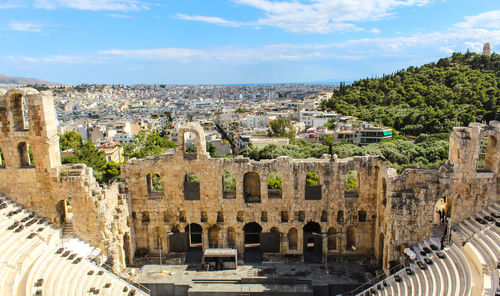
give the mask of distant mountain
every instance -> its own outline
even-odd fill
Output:
[[[59,84],[61,83],[50,82],[39,79],[33,78],[16,77],[12,76],[7,76],[3,74],[0,74],[0,87],[14,87],[19,85],[32,84],[39,84],[54,85]]]

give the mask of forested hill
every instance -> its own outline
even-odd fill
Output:
[[[327,101],[323,101],[322,107],[335,110],[341,114],[356,116],[365,121],[376,122],[392,127],[409,135],[418,135],[422,133],[432,133],[449,132],[454,125],[468,125],[469,122],[478,121],[500,120],[500,55],[494,54],[489,56],[472,53],[455,53],[450,57],[441,59],[436,63],[427,64],[420,67],[411,67],[383,77],[359,80],[348,86],[343,86],[334,92],[334,96]]]

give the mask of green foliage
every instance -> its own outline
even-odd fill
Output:
[[[282,189],[282,179],[279,173],[277,172],[271,172],[268,177],[268,189]]]
[[[500,56],[495,54],[490,56],[471,54],[460,54],[456,53],[450,58],[440,60],[437,64],[433,63],[424,65],[420,67],[411,67],[380,78],[363,79],[334,92],[333,98],[322,102],[322,109],[334,109],[341,114],[356,116],[365,121],[375,122],[390,126],[407,134],[417,136],[422,133],[448,133],[456,124],[465,125],[473,121],[481,121],[500,120]]]
[[[63,134],[64,135],[59,135],[60,151],[65,151],[69,149],[75,148],[81,145],[83,141],[82,142],[82,137],[78,132],[74,131],[70,131]]]
[[[318,186],[319,184],[319,176],[317,172],[311,171],[307,173],[306,180],[306,185],[309,186]]]
[[[65,157],[62,158],[62,163],[83,163],[90,167],[92,167],[94,171],[94,176],[99,183],[104,183],[108,181],[113,177],[119,174],[119,172],[116,172],[116,167],[113,165],[107,165],[103,152],[98,149],[90,139],[85,142],[74,149],[74,155]],[[115,164],[119,166],[121,164]]]
[[[236,180],[235,176],[231,173],[230,172],[226,172],[225,174],[224,172],[223,181],[224,191],[232,191],[236,189]]]
[[[121,169],[121,163],[120,163],[111,162],[107,163],[101,167],[100,171],[102,171],[102,179],[104,183],[107,183],[112,179],[120,175]]]
[[[125,144],[123,152],[125,159],[136,158],[144,158],[150,156],[159,156],[163,154],[165,150],[169,149],[176,148],[176,143],[168,140],[160,135],[157,131],[152,131],[149,135],[142,129],[135,137],[134,143]]]
[[[152,191],[163,191],[163,186],[161,178],[159,174],[155,173],[151,173],[151,185]]]
[[[345,180],[345,190],[350,190],[357,189],[358,179],[358,175],[356,171],[350,171],[346,173]]]
[[[234,111],[237,113],[245,113],[246,112],[243,108],[239,107]]]
[[[189,183],[199,183],[199,177],[194,173],[190,172],[186,174],[186,182]]]
[[[354,156],[373,155],[380,155],[384,157],[390,166],[396,169],[400,172],[406,168],[436,169],[447,160],[449,147],[448,139],[449,135],[441,134],[433,136],[423,136],[419,138],[419,142],[413,142],[404,137],[396,137],[384,141],[380,143],[376,143],[365,146],[359,146],[351,144],[333,144],[331,152],[341,158],[345,158]],[[313,157],[318,158],[330,151],[328,146],[315,143],[308,143],[301,140],[294,144],[288,145],[283,145],[271,144],[259,149],[255,149],[242,151],[243,155],[255,160],[266,159],[272,159],[282,156],[288,156],[294,158],[301,159]]]
[[[269,136],[274,137],[284,137],[289,138],[289,139],[292,144],[295,140],[296,132],[289,118],[279,118],[270,122],[270,127]]]

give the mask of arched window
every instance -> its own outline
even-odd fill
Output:
[[[305,199],[308,200],[321,200],[321,188],[319,175],[318,173],[314,171],[309,171],[306,176],[305,193]]]
[[[185,175],[184,182],[184,199],[187,200],[200,200],[200,183],[199,177],[194,173],[190,172]]]
[[[343,223],[344,221],[344,212],[341,210],[340,209],[337,213],[337,222],[339,223]]]
[[[358,175],[357,171],[352,170],[354,171],[348,171],[345,176],[345,198],[357,198],[358,196],[358,190],[357,190],[359,185],[358,182]]]
[[[282,196],[282,180],[281,175],[277,172],[271,172],[268,176],[268,198],[272,199],[273,198],[281,198]]]
[[[261,201],[260,186],[260,179],[259,175],[255,172],[249,172],[244,175],[244,194],[245,202],[250,203],[260,203]]]
[[[191,160],[193,160],[197,158],[197,137],[195,133],[189,132],[185,132],[183,136],[184,137],[183,141],[184,147],[183,145],[184,151],[184,159]]]
[[[26,100],[24,98],[21,94],[15,94],[11,96],[11,101],[13,106],[14,126],[15,130],[22,131],[29,130],[30,124],[29,111]]]
[[[22,142],[18,144],[18,151],[19,155],[20,165],[23,168],[27,168],[34,167],[34,162],[33,157],[32,150],[29,144],[25,142]]]
[[[229,172],[225,172],[222,178],[223,192],[223,198],[226,199],[235,199],[236,197],[236,180],[235,175]]]
[[[145,211],[142,214],[142,222],[145,223],[149,223],[150,221],[150,219],[149,212]]]
[[[214,225],[210,227],[208,231],[209,245],[210,248],[218,248],[219,246],[219,229],[217,225]]]
[[[358,211],[358,221],[361,222],[366,222],[367,218],[367,214],[366,211]]]
[[[159,174],[155,173],[151,173],[146,176],[147,182],[148,192],[150,196],[159,196],[163,195],[163,186],[161,178]]]
[[[289,250],[297,250],[298,244],[298,232],[296,228],[291,228],[288,233],[288,236]]]

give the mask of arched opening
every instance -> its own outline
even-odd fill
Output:
[[[163,186],[161,178],[159,174],[155,173],[151,173],[147,175],[146,179],[147,183],[148,193],[151,196],[161,196],[163,193]]]
[[[200,184],[199,177],[194,173],[190,172],[185,175],[184,182],[184,199],[187,200],[200,200]]]
[[[485,169],[489,171],[496,171],[496,170],[498,166],[498,161],[495,161],[495,158],[498,157],[497,146],[497,141],[496,137],[490,135],[488,138],[488,143],[486,151],[485,160]]]
[[[244,235],[244,256],[245,262],[262,262],[262,254],[260,246],[260,235],[262,232],[262,227],[258,223],[252,222],[247,224],[243,227]]]
[[[276,172],[271,172],[268,176],[268,198],[272,199],[273,198],[278,198],[278,199],[282,197],[282,179],[280,173]]]
[[[367,212],[362,210],[360,211],[358,211],[358,221],[361,222],[366,222],[367,220]]]
[[[227,230],[227,237],[228,247],[233,248],[235,247],[236,237],[236,236],[234,228],[230,227]]]
[[[29,130],[30,124],[29,109],[26,101],[21,94],[13,94],[11,99],[13,106],[14,125],[14,129],[20,131],[24,131]]]
[[[355,229],[353,226],[349,226],[347,229],[346,240],[346,250],[351,251],[356,251],[356,236]]]
[[[321,231],[321,227],[318,223],[310,221],[303,228],[303,246],[304,262],[321,262],[322,252],[322,242],[323,236]]]
[[[446,222],[446,218],[451,216],[451,199],[444,197],[438,200],[435,205],[434,210],[434,216],[433,223],[436,225],[443,224]]]
[[[0,147],[0,168],[5,168],[5,161],[2,149]]]
[[[297,250],[298,246],[298,232],[296,228],[291,228],[288,233],[288,246],[289,250]]]
[[[20,167],[25,168],[30,168],[34,167],[34,161],[32,152],[31,147],[28,143],[24,142],[22,142],[18,144],[18,151],[20,163]]]
[[[128,266],[132,265],[131,259],[132,259],[131,255],[131,251],[130,236],[128,232],[124,234],[123,239],[123,245],[125,257],[125,264]]]
[[[189,243],[189,247],[201,247],[202,245],[202,228],[199,224],[193,223],[191,223],[185,227],[185,232],[188,233]]]
[[[188,250],[186,254],[185,260],[185,264],[197,264],[201,263],[203,250],[202,249],[203,243],[202,239],[203,235],[203,231],[200,225],[195,223],[191,223],[186,226],[184,230],[187,235],[188,239]]]
[[[348,171],[345,176],[345,184],[344,182],[345,188],[345,198],[354,198],[358,197],[358,181],[359,177],[357,171],[352,170],[354,171]]]
[[[193,160],[197,158],[197,144],[196,146],[197,141],[197,137],[195,133],[191,132],[185,132],[183,136],[183,141],[184,159],[191,160]]]
[[[210,227],[208,231],[209,245],[210,248],[218,248],[219,246],[219,227],[216,225],[214,225]]]
[[[305,199],[308,200],[321,200],[321,185],[319,175],[318,173],[314,171],[309,171],[306,176],[305,193]]]
[[[56,205],[56,212],[57,214],[55,223],[63,226],[67,223],[72,223],[73,215],[73,213],[71,205],[69,201],[67,200],[60,200]]]
[[[336,234],[338,233],[334,227],[330,227],[328,230],[327,234],[328,236],[328,250],[336,250],[337,248],[337,240],[338,238]]]
[[[229,172],[225,172],[222,178],[223,192],[223,198],[226,199],[235,199],[236,197],[236,180],[235,175]]]
[[[385,234],[381,233],[379,235],[379,248],[378,252],[379,256],[379,264],[384,268],[383,264],[384,250],[384,235]]]
[[[260,186],[260,179],[259,175],[255,172],[247,172],[244,176],[244,194],[245,202],[250,203],[260,203],[261,201]]]

